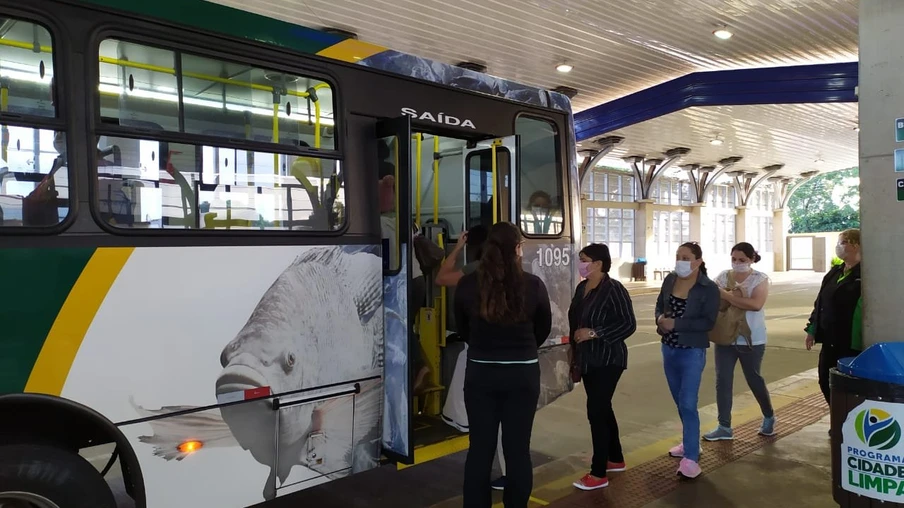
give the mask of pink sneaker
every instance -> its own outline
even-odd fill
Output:
[[[677,474],[689,479],[693,479],[699,476],[702,472],[700,467],[698,463],[694,461],[685,458],[681,460],[677,473]]]
[[[669,455],[672,457],[679,458],[683,458],[684,456],[684,448],[683,443],[674,447],[669,450]]]

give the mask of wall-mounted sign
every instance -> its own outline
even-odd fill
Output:
[[[895,136],[896,142],[904,142],[904,118],[899,118],[895,120]]]
[[[904,172],[904,149],[895,149],[894,152],[894,168],[895,172]]]
[[[900,203],[900,201],[904,201],[904,178],[898,178],[897,181],[896,185],[897,189],[897,199]]]

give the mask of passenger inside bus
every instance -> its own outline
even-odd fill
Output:
[[[542,190],[538,190],[529,196],[527,208],[524,211],[523,226],[525,230],[535,234],[549,235],[556,228],[551,228],[552,218],[552,199],[548,193]]]

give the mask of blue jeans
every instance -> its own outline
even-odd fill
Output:
[[[674,348],[663,344],[662,349],[664,369],[670,391],[678,409],[683,428],[684,457],[695,462],[699,462],[700,448],[700,422],[698,410],[698,398],[702,375],[706,362],[706,350],[701,348]]]

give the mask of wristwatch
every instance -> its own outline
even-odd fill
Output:
[[[593,330],[591,329],[588,335],[590,339],[596,339],[599,337],[597,333]]]

